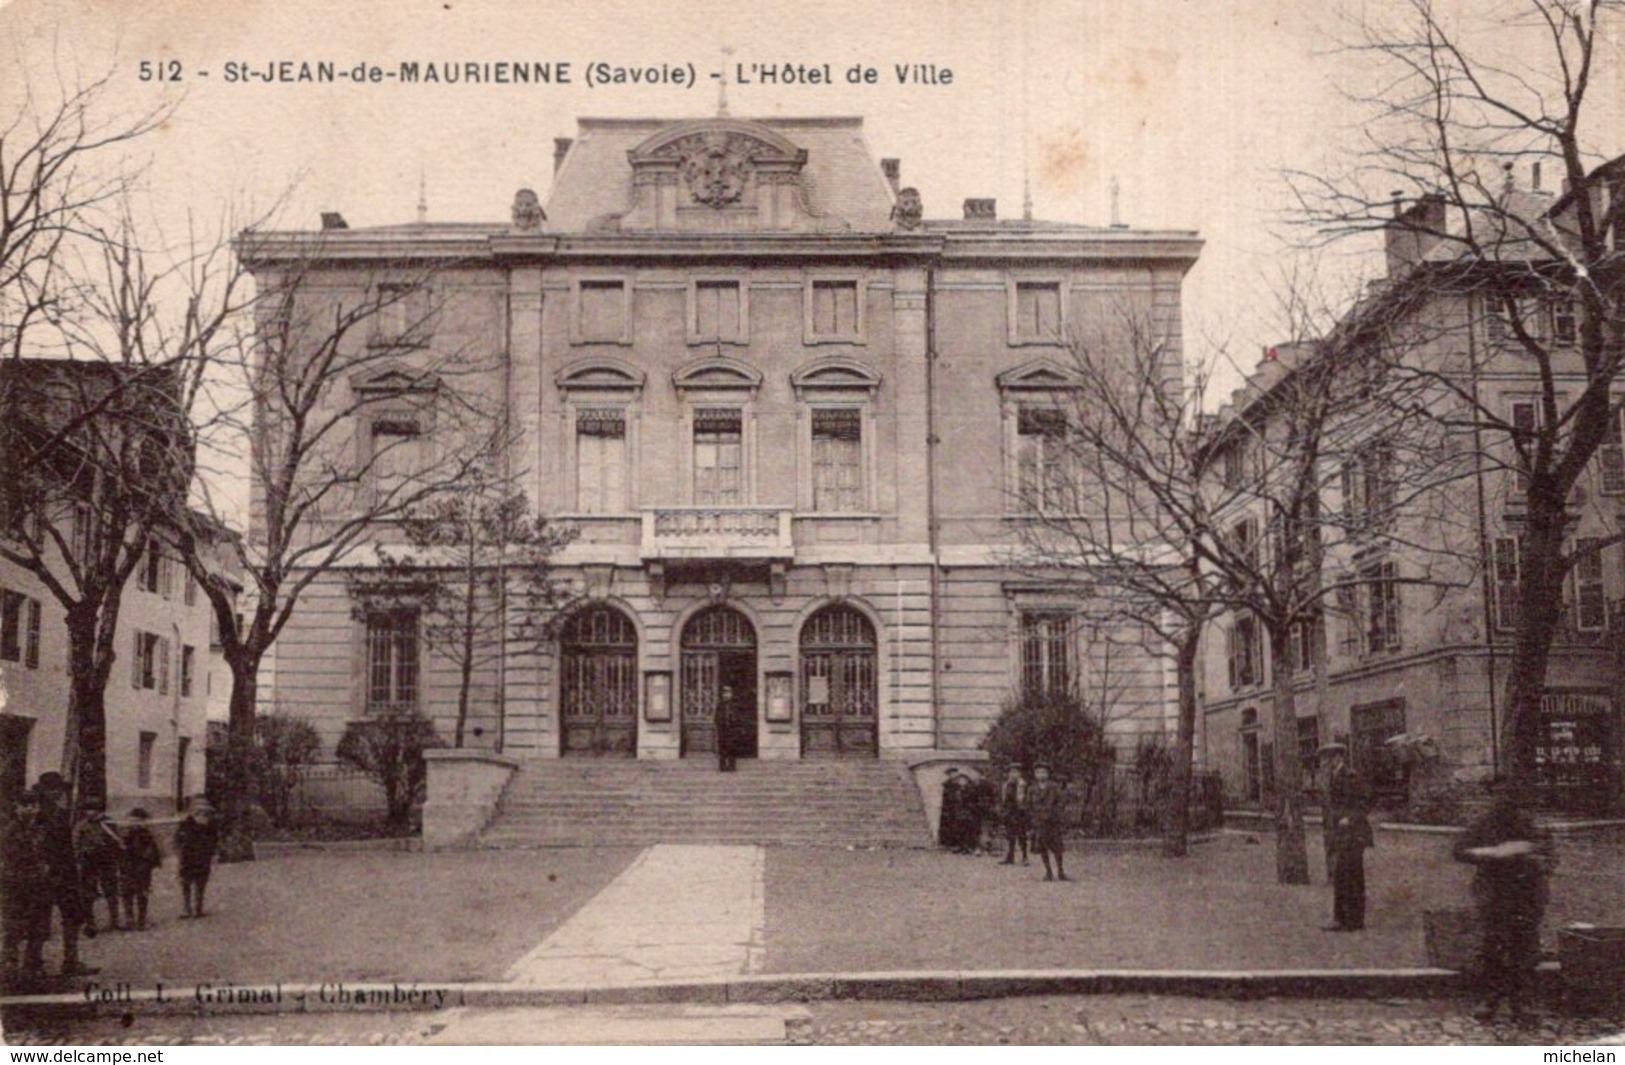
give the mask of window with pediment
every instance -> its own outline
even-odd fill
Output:
[[[820,514],[860,514],[874,511],[875,447],[875,401],[881,381],[880,375],[857,360],[838,357],[818,360],[797,370],[790,377],[798,399],[800,428],[798,436],[798,510]]]
[[[681,472],[691,503],[698,506],[738,506],[753,503],[756,494],[755,429],[755,401],[762,379],[760,372],[740,360],[719,356],[690,363],[673,374],[673,383],[681,399],[680,433],[685,443],[680,450]]]
[[[1076,389],[1070,373],[1045,359],[1002,373],[997,380],[1000,389],[1004,436],[1006,510],[1015,514],[1064,514],[1077,512],[1080,502],[1076,440],[1069,423]]]
[[[356,436],[356,457],[366,507],[386,506],[413,493],[433,460],[432,439],[438,379],[434,375],[417,373],[404,369],[388,369],[368,377],[355,377],[351,381],[359,424]]]
[[[636,461],[644,372],[618,360],[603,358],[578,361],[560,372],[555,381],[564,397],[564,445],[560,473],[566,478],[565,505],[578,515],[627,515],[636,508],[638,479]]]

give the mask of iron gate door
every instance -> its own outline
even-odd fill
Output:
[[[804,757],[874,757],[878,752],[877,643],[873,626],[862,613],[848,606],[827,607],[808,620],[801,633],[802,691],[802,751]]]
[[[595,606],[578,613],[567,622],[561,635],[561,753],[566,756],[589,755],[636,757],[638,684],[636,631],[629,619],[609,606]]]

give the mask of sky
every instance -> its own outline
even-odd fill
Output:
[[[1187,357],[1200,359],[1221,350],[1248,369],[1264,345],[1284,338],[1274,292],[1303,233],[1293,228],[1283,169],[1324,171],[1357,149],[1366,115],[1344,96],[1375,85],[1370,60],[1338,47],[1350,34],[1333,5],[1282,0],[902,0],[601,1],[590,5],[559,0],[362,0],[341,5],[307,0],[144,0],[0,0],[0,105],[15,106],[16,80],[111,76],[117,104],[137,110],[170,99],[175,112],[161,130],[135,144],[152,213],[172,232],[250,216],[280,201],[283,227],[314,228],[320,211],[340,211],[354,227],[414,221],[422,195],[430,221],[503,221],[520,186],[547,194],[555,137],[572,135],[577,116],[706,117],[718,109],[715,71],[743,66],[751,81],[728,86],[729,113],[738,116],[858,115],[874,156],[901,158],[904,184],[920,188],[928,217],[956,217],[966,197],[996,197],[1001,216],[1019,216],[1028,189],[1038,218],[1097,224],[1111,222],[1114,178],[1120,220],[1136,227],[1196,230],[1207,244],[1184,289]],[[272,84],[229,80],[229,65],[331,62],[344,71],[365,63],[396,71],[402,62],[569,62],[570,85]],[[1333,300],[1379,268],[1369,239],[1321,255]],[[588,84],[588,72],[597,64],[696,71],[697,84]],[[752,65],[826,68],[836,84],[764,84]],[[936,84],[898,84],[896,66],[934,64]],[[1378,16],[1399,0],[1348,0],[1344,8]],[[1625,101],[1617,60],[1597,95]],[[1625,130],[1602,129],[1598,141],[1609,155],[1625,150]],[[1511,0],[1467,0],[1467,11],[1490,19]],[[853,65],[875,68],[875,84],[847,84]],[[142,80],[143,63],[180,80]]]

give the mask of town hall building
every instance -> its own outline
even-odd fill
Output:
[[[739,754],[766,760],[907,758],[975,750],[1003,705],[1023,694],[1078,689],[1102,707],[1120,750],[1172,729],[1172,668],[1148,649],[1137,654],[1085,626],[1077,593],[1019,564],[1021,522],[1064,503],[1050,488],[1062,458],[1072,345],[1130,311],[1155,327],[1175,381],[1181,365],[1181,284],[1202,246],[1194,233],[1002,218],[993,199],[968,199],[950,220],[930,213],[929,174],[910,187],[897,160],[873,157],[860,118],[692,119],[581,119],[576,137],[557,140],[550,192],[522,190],[487,223],[417,223],[353,230],[331,215],[322,231],[245,234],[241,253],[262,283],[299,273],[305,286],[362,300],[381,286],[421,284],[435,303],[431,335],[400,355],[402,373],[338,383],[334,402],[437,372],[437,388],[481,390],[509,428],[507,464],[539,512],[578,533],[554,561],[573,589],[544,654],[510,655],[477,676],[467,743],[521,759],[714,758],[723,693],[747,708]],[[358,611],[347,575],[328,573],[307,593],[275,649],[275,708],[314,721],[329,752],[349,721],[405,704],[445,724],[455,712],[455,671],[427,647],[411,611]],[[433,449],[435,419],[363,402],[353,425],[358,456],[385,440]],[[456,379],[436,367],[454,351],[481,353],[482,370]]]

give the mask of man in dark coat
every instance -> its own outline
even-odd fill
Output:
[[[1332,742],[1320,748],[1321,758],[1329,760],[1324,818],[1330,879],[1333,887],[1334,917],[1324,930],[1349,932],[1362,930],[1365,922],[1366,899],[1364,851],[1375,843],[1367,809],[1365,793],[1348,762],[1346,745]]]
[[[40,798],[37,790],[31,789],[18,796],[3,837],[3,862],[0,866],[0,911],[3,915],[3,965],[5,981],[36,981],[44,974],[43,948],[50,931],[50,870],[45,860],[43,831],[39,822]]]
[[[1537,827],[1509,787],[1500,788],[1487,811],[1472,822],[1453,847],[1453,857],[1476,867],[1472,890],[1481,932],[1480,976],[1484,998],[1474,1015],[1484,1022],[1492,1021],[1501,1002],[1508,1004],[1514,1022],[1523,1025],[1534,1019],[1527,1006],[1534,989],[1534,977],[1539,958],[1539,931],[1548,896],[1548,879],[1554,860],[1550,837]]]
[[[89,975],[99,971],[80,962],[78,945],[81,927],[87,914],[81,885],[70,806],[71,788],[59,772],[49,771],[40,776],[37,786],[41,800],[39,819],[41,830],[44,861],[48,870],[47,921],[50,909],[55,908],[60,922],[63,945],[61,972],[66,977]]]
[[[725,684],[721,687],[715,717],[715,729],[719,760],[719,772],[734,772],[737,767],[737,734],[739,727],[740,708],[733,687]]]
[[[1044,880],[1068,880],[1064,867],[1064,838],[1067,824],[1065,787],[1051,779],[1048,766],[1040,765],[1034,767],[1034,782],[1030,791],[1033,831],[1033,842],[1043,862],[1045,870]]]
[[[1013,864],[1016,849],[1019,843],[1022,865],[1029,865],[1028,838],[1031,827],[1028,786],[1019,765],[1011,764],[999,792],[998,815],[1006,836],[1007,852],[1000,864]]]
[[[214,821],[212,808],[205,800],[197,799],[189,813],[177,828],[175,841],[178,854],[179,878],[183,893],[183,917],[205,917],[205,893],[219,839],[217,826]]]

